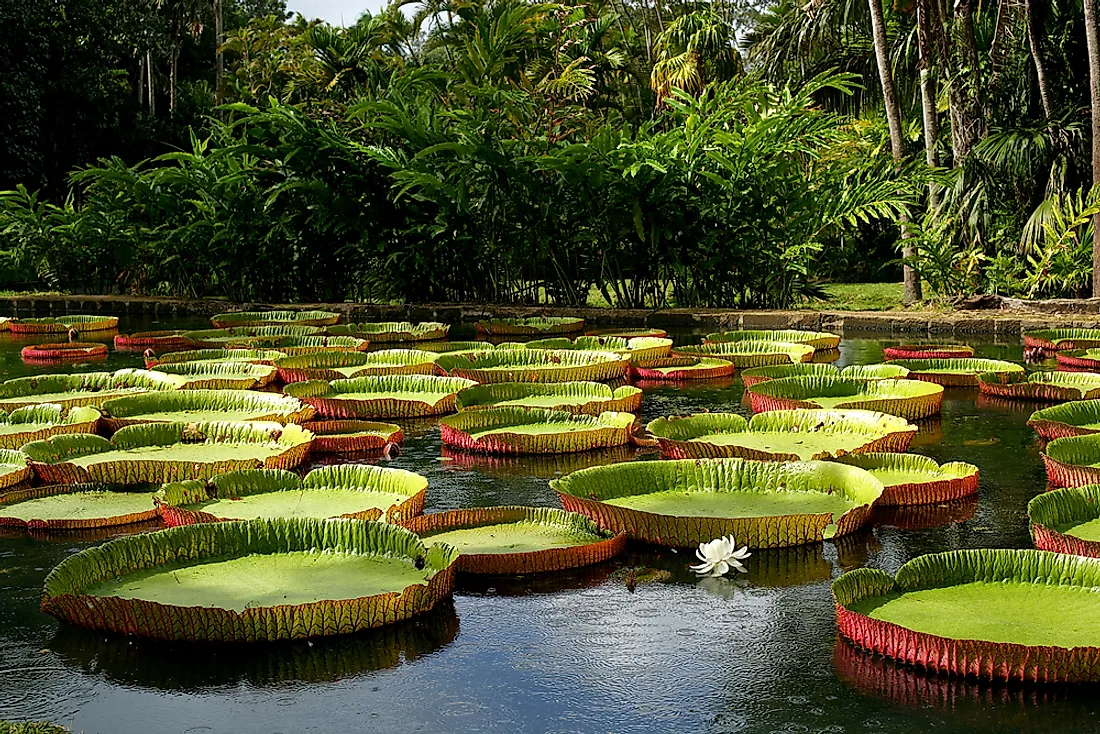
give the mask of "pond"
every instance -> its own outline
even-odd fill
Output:
[[[1096,732],[1100,701],[1091,688],[1018,686],[937,678],[858,653],[838,641],[829,583],[846,570],[868,564],[892,572],[916,555],[958,548],[1029,547],[1025,503],[1046,487],[1037,438],[1025,423],[1034,405],[989,404],[972,391],[948,390],[941,420],[923,424],[911,450],[944,461],[968,461],[981,467],[980,500],[879,517],[874,528],[832,543],[754,553],[740,578],[699,580],[688,568],[692,553],[636,545],[614,562],[580,571],[518,578],[461,579],[452,602],[424,617],[389,629],[344,638],[287,644],[246,646],[166,644],[104,635],[64,626],[37,610],[43,580],[54,564],[90,543],[63,538],[40,540],[13,534],[0,539],[0,719],[47,719],[87,732],[617,732],[858,732],[862,734],[923,732]],[[405,450],[386,464],[422,473],[430,480],[426,511],[503,504],[558,505],[547,480],[589,464],[636,459],[633,449],[555,458],[471,459],[444,451],[432,422],[407,422]],[[700,384],[645,387],[643,420],[708,409],[748,413],[739,379]],[[17,350],[28,341],[6,335],[0,343],[0,377],[59,370],[23,366]],[[840,365],[881,361],[882,342],[862,339],[842,342]],[[122,331],[206,325],[200,318],[153,322],[123,316]],[[1022,346],[974,343],[978,356],[1021,361]],[[140,355],[112,354],[107,362],[75,369],[113,369],[140,364]],[[680,342],[698,341],[698,335],[674,334]],[[460,329],[451,338],[471,338]]]

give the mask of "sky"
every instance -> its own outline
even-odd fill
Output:
[[[376,12],[386,5],[385,0],[288,0],[288,10],[300,13],[308,19],[320,18],[333,25],[353,25],[365,9]]]

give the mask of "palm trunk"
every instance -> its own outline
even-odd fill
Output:
[[[153,78],[151,56],[151,52],[147,52],[146,59],[147,86],[148,102],[149,115],[155,115],[155,92],[153,84]]]
[[[1092,179],[1094,189],[1100,182],[1100,40],[1098,36],[1095,0],[1084,0],[1084,8],[1086,37],[1089,60],[1092,145]],[[1093,260],[1092,297],[1100,297],[1100,214],[1093,215]]]
[[[871,17],[874,48],[886,112],[890,135],[892,155],[895,162],[900,164],[904,158],[904,150],[899,107],[889,62],[889,52],[881,0],[868,0]],[[920,276],[907,264],[903,264],[904,303],[909,305],[922,299]],[[903,257],[910,262],[915,255],[915,248],[909,242],[913,235],[907,216],[902,218],[900,223],[903,242]]]
[[[937,104],[937,81],[932,69],[933,57],[930,31],[929,4],[930,0],[918,0],[917,11],[917,24],[919,59],[919,70],[923,128],[926,159],[928,166],[934,168],[939,166],[939,157],[937,147],[939,132]],[[929,206],[934,209],[938,206],[938,195],[935,184],[929,184]]]
[[[221,104],[223,100],[223,88],[224,66],[221,48],[224,42],[223,15],[222,0],[214,0],[215,46],[215,98],[217,104]]]
[[[1037,77],[1039,92],[1045,118],[1049,122],[1053,115],[1053,107],[1044,62],[1042,57],[1041,42],[1043,31],[1038,19],[1035,15],[1032,0],[1024,0],[1024,8],[1030,51]]]
[[[179,53],[178,48],[173,48],[169,61],[169,94],[168,105],[170,117],[174,117],[176,83],[178,59]]]

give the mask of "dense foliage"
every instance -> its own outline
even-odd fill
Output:
[[[281,4],[267,0],[226,3],[225,76],[217,90],[209,3],[71,3],[64,32],[49,12],[4,25],[13,72],[0,75],[0,107],[17,113],[0,119],[0,176],[12,189],[0,195],[0,248],[9,267],[57,288],[259,300],[478,300],[631,306],[784,306],[815,296],[819,279],[896,276],[901,234],[915,251],[908,261],[940,297],[989,291],[1035,296],[1085,294],[1092,278],[1091,218],[1100,211],[1088,167],[1087,62],[1078,6],[1005,3],[978,10],[969,0],[883,8],[901,138],[887,133],[883,88],[869,50],[876,44],[866,1],[778,2],[761,13],[733,4],[536,3],[523,0],[436,0],[365,16],[348,29],[284,18]],[[71,50],[73,35],[97,40]]]

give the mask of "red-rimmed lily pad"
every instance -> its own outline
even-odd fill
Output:
[[[278,325],[321,326],[329,326],[337,324],[340,319],[339,313],[319,310],[274,310],[270,311],[243,311],[218,314],[211,317],[211,323],[216,328],[251,327]]]
[[[43,403],[55,403],[67,408],[85,405],[95,407],[112,398],[146,392],[178,389],[179,377],[143,370],[125,369],[114,373],[99,372],[89,373],[41,375],[11,379],[0,383],[0,410],[10,411],[16,408]]]
[[[66,408],[56,404],[39,404],[15,409],[9,413],[0,412],[0,449],[18,449],[30,442],[64,434],[94,434],[101,415],[100,410],[90,407],[82,406]]]
[[[310,453],[359,454],[386,450],[390,445],[400,445],[404,438],[402,427],[390,423],[356,420],[327,420],[306,422],[303,427],[314,434],[314,441]]]
[[[22,348],[20,353],[23,361],[30,363],[49,364],[97,360],[105,360],[107,353],[106,344],[96,343],[69,342],[65,343],[29,345]]]
[[[741,369],[771,365],[800,363],[812,361],[815,349],[811,344],[746,339],[723,342],[706,343],[702,345],[678,347],[673,350],[673,354],[679,356],[710,357],[732,362],[736,368]]]
[[[629,372],[632,379],[651,381],[674,382],[725,378],[733,375],[736,369],[734,363],[725,359],[684,355],[677,355],[665,358],[653,359],[631,363]]]
[[[109,316],[77,315],[68,315],[59,317],[27,318],[18,318],[12,319],[7,323],[12,334],[65,334],[74,328],[79,332],[108,331],[118,328],[119,317]]]
[[[436,363],[450,375],[473,380],[480,383],[601,381],[623,379],[627,374],[629,358],[612,352],[529,349],[504,350],[496,349],[490,351],[440,355]]]
[[[200,330],[185,332],[184,337],[202,348],[228,348],[233,347],[256,348],[273,348],[279,339],[323,335],[324,327],[297,325],[273,325],[265,326],[244,327]]]
[[[884,358],[889,360],[906,359],[941,359],[968,358],[974,356],[974,348],[964,345],[938,344],[909,344],[883,348]]]
[[[94,435],[61,435],[27,444],[22,449],[38,477],[44,482],[61,484],[94,482],[125,485],[203,479],[225,472],[253,468],[293,468],[305,461],[313,435],[296,424],[260,423],[211,423],[157,423],[127,426],[118,430],[110,440]]]
[[[464,389],[458,394],[457,407],[461,410],[507,407],[537,408],[558,410],[589,415],[596,415],[609,411],[635,413],[641,408],[642,390],[631,386],[612,388],[604,383],[590,382],[564,382],[560,383],[496,383],[485,385],[475,385]]]
[[[530,349],[571,349],[593,351],[614,352],[628,357],[633,361],[643,361],[663,358],[671,355],[673,340],[662,337],[634,337],[630,339],[612,336],[581,336],[571,340],[565,337],[556,337],[527,342],[524,346]]]
[[[26,455],[17,450],[0,449],[0,490],[10,489],[32,478],[33,472],[28,463]]]
[[[454,413],[456,398],[459,391],[474,384],[474,381],[456,377],[444,377],[428,375],[364,376],[349,380],[299,382],[286,385],[284,392],[314,406],[320,419],[367,419],[412,418]]]
[[[145,364],[148,370],[160,365],[177,364],[187,362],[234,362],[267,365],[274,365],[275,360],[289,356],[286,352],[271,349],[222,348],[194,349],[178,351],[146,357]]]
[[[132,351],[143,352],[148,349],[152,349],[156,352],[165,351],[187,350],[194,348],[194,344],[184,336],[185,330],[157,330],[159,331],[140,332],[129,334],[119,334],[114,336],[114,347],[116,351]]]
[[[741,372],[741,377],[746,387],[771,380],[807,376],[835,376],[853,379],[902,379],[908,376],[909,370],[897,365],[888,364],[852,365],[842,368],[827,363],[799,363],[764,366],[746,369]]]
[[[1073,401],[1085,399],[1100,398],[1100,374],[1085,372],[1069,372],[1043,371],[1028,374],[1020,373],[1004,376],[988,373],[979,376],[979,388],[983,394],[1009,399],[1039,401]]]
[[[688,547],[729,535],[752,548],[800,545],[854,532],[866,522],[872,504],[882,495],[883,485],[865,470],[830,462],[759,462],[733,458],[641,461],[585,469],[551,482],[566,510],[583,513],[605,529],[652,543],[675,547]]]
[[[840,634],[862,649],[933,671],[961,676],[1041,682],[1100,682],[1100,596],[1095,591],[1100,585],[1100,563],[1076,556],[1032,550],[979,549],[920,556],[901,566],[895,578],[878,569],[863,568],[847,573],[832,584]]]
[[[838,348],[841,340],[840,336],[832,333],[793,329],[779,329],[775,330],[739,330],[711,333],[706,335],[703,343],[723,343],[739,341],[763,341],[808,344],[819,350],[834,350]]]
[[[456,550],[440,544],[426,546],[416,535],[396,525],[356,520],[279,519],[244,522],[203,523],[117,539],[66,558],[46,578],[41,611],[75,625],[103,631],[172,640],[261,641],[340,635],[391,624],[425,612],[452,593]]]
[[[1049,442],[1042,453],[1048,479],[1054,487],[1077,487],[1100,483],[1100,433],[1058,438]]]
[[[1059,329],[1049,329],[1031,330],[1023,332],[1023,340],[1026,348],[1051,352],[1065,350],[1088,349],[1095,347],[1100,347],[1100,329],[1074,328],[1061,328]]]
[[[460,553],[457,570],[464,573],[510,575],[558,571],[600,563],[617,555],[626,547],[626,535],[613,534],[600,528],[585,516],[556,509],[525,507],[495,507],[491,508],[462,509],[419,516],[403,522],[403,526],[414,532],[427,542],[447,543]]]
[[[207,482],[187,481],[165,484],[154,498],[159,513],[169,526],[206,522],[284,518],[342,518],[399,522],[422,513],[428,481],[423,476],[405,470],[367,465],[342,464],[314,469],[303,478],[287,470],[269,469],[235,471],[215,476]]]
[[[1028,513],[1032,538],[1036,547],[1043,550],[1095,558],[1100,558],[1100,484],[1058,489],[1038,495],[1028,503]]]
[[[478,332],[494,336],[545,336],[576,333],[584,331],[584,319],[575,317],[540,317],[508,318],[497,318],[479,321],[475,324]]]
[[[438,341],[447,340],[450,326],[439,322],[425,322],[413,323],[404,321],[399,322],[350,323],[331,327],[327,330],[327,334],[350,336],[366,339],[375,344],[409,342]]]
[[[221,421],[238,422],[254,422],[301,423],[314,417],[314,408],[293,397],[272,393],[237,390],[215,390],[197,389],[146,393],[112,399],[104,402],[102,422],[107,432],[112,433],[126,426],[147,423],[197,423]]]
[[[748,420],[733,413],[706,413],[680,417],[659,418],[649,423],[646,430],[658,441],[663,457],[675,459],[733,457],[770,461],[825,459],[852,453],[907,450],[917,428],[904,419],[885,414],[859,410],[792,410],[761,413]]]
[[[919,505],[948,502],[976,495],[979,487],[979,470],[975,465],[961,462],[951,462],[941,465],[931,458],[915,454],[893,453],[864,453],[856,455],[838,457],[834,460],[867,470],[883,483],[885,490],[879,501],[879,505]]]
[[[285,384],[310,380],[327,380],[348,379],[370,375],[424,374],[439,374],[443,371],[436,364],[437,354],[429,351],[409,349],[388,349],[370,352],[324,352],[286,357],[276,361],[279,377]]]
[[[928,381],[945,386],[962,387],[978,387],[979,377],[983,375],[989,375],[1001,380],[1006,380],[1021,377],[1026,373],[1021,365],[1001,360],[970,358],[958,358],[956,359],[907,359],[893,360],[887,363],[904,367],[910,371],[909,379]]]
[[[159,364],[151,370],[180,378],[179,389],[189,389],[249,390],[264,387],[273,381],[278,371],[274,366],[244,362],[207,360],[203,361]]]
[[[824,376],[810,376],[779,379],[753,385],[746,388],[754,412],[803,408],[861,409],[887,413],[912,421],[940,414],[944,390],[943,386],[930,382],[904,379],[862,380]]]
[[[1100,433],[1100,398],[1070,402],[1041,409],[1032,413],[1028,423],[1043,439],[1050,440],[1067,436],[1076,436]]]
[[[84,483],[11,490],[0,494],[0,527],[24,528],[34,531],[73,531],[106,528],[148,522],[156,519],[157,513],[153,501],[153,488],[149,486],[129,487],[90,483]]]
[[[576,414],[558,410],[530,409],[515,407],[496,407],[462,412],[439,420],[442,440],[445,445],[468,451],[510,454],[538,454],[571,453],[625,445],[630,442],[635,416],[628,413],[606,412],[593,416]]]
[[[439,354],[450,354],[472,352],[487,351],[499,348],[507,348],[520,349],[524,348],[522,343],[508,342],[496,345],[485,341],[437,341],[417,344],[417,348]]]
[[[1055,356],[1059,369],[1074,372],[1100,372],[1100,348],[1093,348],[1089,349],[1077,349],[1057,352]]]
[[[264,346],[271,347],[290,355],[302,355],[323,352],[357,352],[366,351],[370,344],[369,340],[348,336],[331,336],[316,335],[312,336],[290,336],[278,337],[265,341],[257,342]]]

